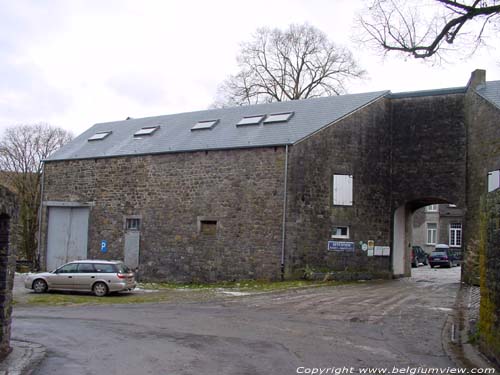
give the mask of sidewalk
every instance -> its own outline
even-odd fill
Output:
[[[12,351],[4,361],[0,363],[0,375],[29,375],[45,357],[46,351],[42,345],[23,341],[11,340]]]

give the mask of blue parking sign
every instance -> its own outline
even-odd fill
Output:
[[[101,251],[102,253],[106,253],[107,251],[107,242],[106,240],[102,240],[101,243]]]

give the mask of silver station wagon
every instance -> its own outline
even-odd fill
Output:
[[[47,272],[28,275],[25,280],[25,288],[29,289],[33,289],[35,293],[43,293],[49,290],[80,291],[91,291],[97,296],[101,297],[113,292],[132,290],[136,285],[134,273],[121,261],[85,260],[78,260],[63,265],[51,272]]]

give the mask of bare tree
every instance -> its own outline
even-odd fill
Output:
[[[337,95],[345,92],[345,85],[349,79],[361,77],[364,73],[358,66],[352,55],[347,49],[337,46],[329,40],[323,32],[312,26],[306,25],[292,25],[286,30],[264,28],[258,29],[252,40],[247,43],[243,43],[237,60],[240,68],[240,72],[228,78],[218,89],[218,99],[214,106],[240,105],[301,99],[330,95]]]
[[[15,191],[19,200],[19,224],[15,230],[14,234],[17,241],[19,255],[34,263],[35,267],[38,266],[36,257],[38,224],[38,211],[40,203],[40,183],[42,171],[43,160],[47,158],[55,151],[72,139],[72,134],[62,129],[43,123],[17,126],[6,129],[0,141],[0,167],[2,183]]]
[[[415,58],[425,58],[442,56],[441,52],[448,51],[459,42],[461,52],[467,51],[473,54],[479,46],[487,41],[487,32],[492,27],[498,27],[500,19],[500,0],[371,0],[372,4],[365,13],[359,17],[359,23],[364,33],[363,40],[387,52],[394,51],[409,55]],[[497,43],[497,35],[494,35],[494,42]]]

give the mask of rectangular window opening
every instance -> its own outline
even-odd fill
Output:
[[[236,125],[237,126],[254,125],[259,125],[263,118],[265,118],[265,115],[254,115],[256,116],[251,116],[242,118]]]
[[[333,177],[333,205],[340,206],[353,206],[353,175],[341,175],[335,174]]]
[[[151,135],[155,132],[161,127],[159,126],[151,126],[147,127],[144,127],[134,133],[134,137],[145,136],[147,135]]]
[[[216,235],[217,231],[217,221],[215,220],[201,220],[200,223],[200,233],[206,235],[212,235],[212,236]]]
[[[349,227],[347,226],[337,226],[333,228],[331,237],[333,238],[337,238],[348,239],[349,237]]]
[[[219,121],[218,119],[216,120],[210,120],[200,121],[195,124],[191,129],[191,131],[200,130],[209,130],[214,128],[215,126]]]
[[[427,223],[427,244],[430,245],[435,245],[437,242],[437,223]]]
[[[286,112],[288,113],[283,113],[271,114],[264,120],[264,124],[275,123],[282,122],[286,122],[291,118],[294,113],[295,112]]]
[[[112,132],[113,131],[106,131],[102,132],[98,132],[89,138],[88,137],[88,141],[95,141],[102,140],[109,136]]]
[[[140,230],[140,219],[138,218],[127,218],[126,221],[126,230]]]
[[[461,247],[462,243],[462,224],[460,223],[452,223],[450,224],[449,243],[450,247]]]
[[[437,212],[438,210],[438,205],[428,205],[427,207],[426,205],[425,211],[428,212]]]

